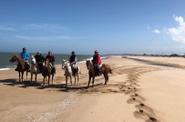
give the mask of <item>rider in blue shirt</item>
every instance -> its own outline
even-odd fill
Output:
[[[21,58],[25,61],[25,68],[28,72],[30,68],[29,61],[30,55],[27,51],[26,48],[23,48],[21,54],[20,53]]]
[[[21,53],[21,58],[26,62],[28,62],[30,57],[30,54],[26,51],[26,47],[25,49],[24,47]]]

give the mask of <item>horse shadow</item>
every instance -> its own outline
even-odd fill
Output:
[[[29,81],[17,82],[17,80],[15,79],[3,79],[5,80],[0,80],[0,84],[6,85],[14,87],[25,88],[34,87],[34,88],[42,90],[47,89],[53,89],[57,91],[64,92],[75,92],[79,94],[84,94],[101,93],[121,93],[124,91],[118,90],[119,91],[112,89],[108,88],[109,86],[113,86],[111,85],[105,85],[102,83],[98,83],[94,84],[94,87],[90,86],[91,87],[87,87],[87,83],[83,83],[78,85],[70,85],[66,87],[66,84],[65,83],[61,84],[62,83],[58,84],[52,84],[44,86],[43,87],[41,82],[33,82]],[[118,87],[119,85],[120,84],[115,85]]]
[[[21,88],[34,87],[39,86],[42,84],[38,82],[25,81],[21,82],[17,82],[17,80],[15,79],[3,79],[5,80],[0,80],[0,83],[4,84],[2,85],[14,86],[23,87]]]
[[[4,85],[14,86],[19,84],[20,83],[16,82],[16,79],[3,79],[5,80],[0,80],[0,83]]]
[[[2,79],[4,80],[0,80],[0,84],[6,85],[14,87],[16,86],[21,88],[25,88],[34,87],[38,89],[49,89],[53,88],[54,89],[58,89],[58,91],[69,92],[71,92],[87,89],[87,85],[84,85],[84,84],[81,86],[82,85],[78,86],[72,85],[67,87],[66,89],[66,85],[64,83],[62,84],[52,84],[44,86],[42,86],[42,82],[32,82],[28,80],[29,81],[17,82],[17,79]]]

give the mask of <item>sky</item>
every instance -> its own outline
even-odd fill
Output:
[[[173,53],[178,53],[185,54],[185,1],[183,0],[0,0],[0,52],[13,52],[11,51],[21,52],[22,47],[26,47],[29,52],[38,52],[36,51],[44,52],[51,51],[55,53],[69,53],[74,50],[77,54],[92,54],[96,50],[103,54],[114,53],[156,53],[160,54]]]

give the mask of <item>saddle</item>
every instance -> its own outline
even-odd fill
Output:
[[[101,67],[100,65],[95,64],[94,66],[95,74],[96,76],[100,76],[102,74]]]
[[[28,62],[25,62],[25,69],[26,71],[30,71],[30,66]]]
[[[78,66],[76,64],[72,64],[74,65],[71,65],[72,73],[74,76],[78,71]]]
[[[28,62],[25,62],[24,64],[24,68],[22,67],[20,63],[18,63],[16,68],[15,71],[22,71],[22,70],[26,71],[30,71],[30,66]]]

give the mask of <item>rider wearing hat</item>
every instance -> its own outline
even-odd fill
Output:
[[[96,50],[95,50],[92,62],[94,66],[96,71],[97,71],[98,75],[102,74],[101,73],[101,66],[102,62],[101,57],[98,51]]]

